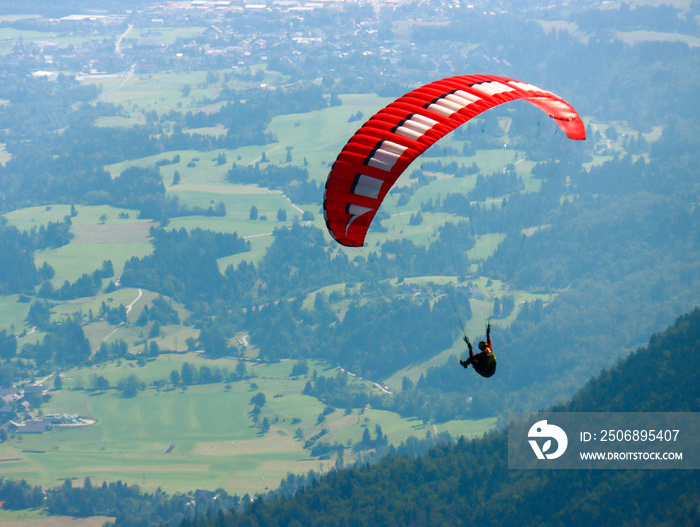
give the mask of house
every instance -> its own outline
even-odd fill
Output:
[[[15,412],[13,407],[9,405],[5,405],[1,407],[0,408],[0,422],[5,422],[10,419],[11,419],[15,416]]]
[[[158,32],[154,32],[148,31],[145,35],[141,34],[137,42],[137,47],[143,47],[150,48],[161,47],[165,44],[163,44],[162,34]]]
[[[46,390],[44,386],[42,385],[29,385],[31,386],[26,386],[23,390],[24,394],[23,392],[24,397],[31,395],[37,394],[38,395],[42,395],[46,394]]]
[[[212,25],[203,31],[201,35],[209,41],[214,41],[224,36],[222,30],[217,27]]]
[[[216,498],[216,492],[208,490],[198,489],[194,492],[194,495],[195,499],[206,498],[211,500]]]
[[[47,421],[43,420],[31,420],[24,423],[18,423],[14,421],[10,421],[10,425],[8,428],[15,430],[19,434],[41,434],[51,429],[52,428],[51,424]]]
[[[2,388],[0,391],[0,399],[6,403],[11,403],[21,398],[21,397],[14,388]]]

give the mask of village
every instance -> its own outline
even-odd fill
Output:
[[[36,383],[20,388],[0,388],[0,395],[1,405],[0,410],[0,431],[5,433],[28,434],[43,434],[57,427],[76,426],[85,426],[94,423],[94,420],[86,419],[77,415],[57,414],[44,414],[39,410],[35,410],[48,395],[48,391],[42,383]]]
[[[17,27],[50,32],[85,38],[79,44],[70,44],[49,40],[24,40],[14,43],[15,60],[18,64],[29,56],[34,61],[36,74],[55,78],[60,71],[79,76],[147,74],[165,70],[185,71],[228,70],[235,74],[249,74],[252,66],[267,63],[269,68],[314,80],[322,76],[322,64],[336,63],[329,71],[340,77],[349,69],[367,64],[384,63],[388,81],[411,82],[425,69],[432,70],[436,67],[454,69],[456,60],[464,60],[469,52],[464,46],[411,41],[409,31],[405,38],[397,38],[395,21],[408,28],[414,25],[413,14],[420,7],[395,1],[365,2],[276,0],[266,3],[252,3],[228,1],[217,2],[193,0],[189,2],[167,2],[139,12],[111,13],[93,10],[88,13],[76,13],[55,18],[39,17],[23,20]],[[476,13],[477,6],[447,2],[435,8],[432,24],[447,23],[456,8]],[[485,57],[479,54],[479,60],[500,62],[499,57]],[[375,16],[382,9],[382,18]]]

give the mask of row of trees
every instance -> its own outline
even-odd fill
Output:
[[[99,269],[90,274],[85,273],[78,278],[75,282],[71,283],[66,280],[60,288],[56,289],[48,278],[41,284],[37,292],[38,297],[47,299],[66,300],[93,296],[102,290],[102,280],[115,276],[111,260],[105,260]],[[111,283],[108,289],[114,289],[115,285]]]
[[[153,493],[144,492],[136,485],[130,485],[121,481],[94,485],[88,476],[83,482],[82,486],[73,486],[70,479],[66,479],[63,484],[47,491],[28,485],[24,480],[16,481],[3,478],[0,482],[0,497],[4,502],[4,509],[19,510],[41,507],[51,514],[78,517],[96,516],[100,515],[114,517],[117,524],[127,526],[167,525],[176,526],[185,518],[192,518],[196,515],[214,514],[243,504],[239,496],[229,496],[222,488],[211,492],[168,495],[159,489]]]
[[[212,367],[205,365],[198,366],[184,362],[180,370],[172,369],[167,379],[157,379],[151,382],[151,386],[159,390],[170,385],[171,389],[180,388],[185,389],[191,385],[226,383],[237,382],[247,377],[247,369],[245,363],[240,361],[233,373],[226,368]],[[93,374],[90,376],[88,390],[103,393],[112,388],[116,388],[122,397],[130,398],[136,396],[138,392],[146,389],[146,384],[135,374],[128,375],[121,378],[114,387],[108,379],[101,375]],[[126,343],[121,339],[104,346],[102,353],[99,357],[94,358],[94,362],[126,357],[128,356]],[[145,351],[140,357],[152,355],[149,351]],[[62,382],[54,386],[59,390],[62,386]],[[154,356],[159,355],[157,349]]]

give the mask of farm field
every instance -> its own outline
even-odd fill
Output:
[[[193,354],[163,356],[140,367],[130,360],[65,372],[63,389],[52,393],[51,400],[42,407],[45,414],[76,414],[96,421],[88,426],[58,427],[42,435],[23,435],[0,446],[1,474],[50,487],[69,476],[78,486],[86,476],[94,482],[123,480],[153,491],[159,487],[167,492],[185,492],[197,488],[223,488],[232,494],[256,493],[275,488],[288,473],[323,472],[334,466],[336,456],[326,459],[311,456],[304,443],[326,429],[323,442],[350,445],[360,442],[365,427],[373,434],[378,424],[394,445],[412,436],[422,439],[426,434],[448,431],[453,435],[480,436],[495,425],[495,419],[444,423],[436,426],[400,417],[390,412],[368,409],[346,413],[338,408],[319,420],[326,407],[323,403],[302,393],[309,376],[291,377],[291,361],[272,364],[246,362],[248,375],[244,381],[154,389],[152,382],[167,378],[173,369],[180,370],[185,362],[191,365],[235,369],[238,361],[233,359],[206,360]],[[104,376],[113,387],[124,377],[133,374],[148,387],[129,398],[123,398],[114,388],[103,392],[85,390],[94,375]],[[259,392],[267,398],[258,419],[269,418],[270,428],[264,432],[253,422],[251,398]],[[311,370],[332,377],[338,371],[319,363],[310,363]],[[343,457],[347,463],[357,457],[351,448]]]
[[[642,42],[647,42],[651,41],[656,42],[682,42],[686,44],[690,47],[696,47],[700,46],[700,37],[693,35],[681,35],[677,33],[670,33],[650,31],[643,31],[620,32],[616,32],[619,39],[627,44],[632,45]]]
[[[96,40],[102,37],[92,36],[67,36],[63,34],[55,32],[47,32],[31,30],[20,30],[8,27],[0,28],[0,53],[5,54],[10,52],[14,42],[21,39],[26,42],[41,41],[51,41],[58,44],[69,45],[74,45],[82,43],[89,40]]]
[[[102,527],[108,522],[113,522],[115,518],[103,516],[96,516],[84,518],[77,518],[65,516],[55,516],[33,509],[28,509],[16,511],[0,509],[0,524],[5,527]]]

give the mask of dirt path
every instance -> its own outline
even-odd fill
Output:
[[[128,314],[132,309],[135,303],[141,298],[143,294],[141,289],[139,287],[137,297],[129,304],[126,307],[126,313]],[[124,323],[122,322],[103,338],[102,341],[104,343],[120,329],[123,327]]]
[[[298,211],[303,214],[305,211],[298,206],[293,203],[289,197],[284,194],[281,190],[277,190],[267,189],[269,193],[278,193],[288,201],[290,205]]]
[[[262,153],[261,155],[251,161],[247,164],[247,166],[251,166],[261,161],[262,159]],[[266,151],[264,155],[270,154],[282,147],[278,145],[271,149]]]
[[[126,307],[126,313],[128,314],[131,310],[136,302],[141,298],[142,294],[142,291],[139,287],[137,297],[127,306]]]
[[[342,368],[338,367],[338,370],[351,376],[363,381],[369,382],[386,394],[392,394],[392,392],[382,385],[378,383],[360,377],[356,374],[350,372]]]
[[[124,33],[120,35],[115,44],[115,53],[120,57],[124,56],[123,55],[121,51],[121,44],[123,40],[127,35],[133,28],[133,24],[129,24],[127,28],[124,32]]]
[[[51,374],[43,378],[38,380],[33,383],[34,386],[38,386],[42,384],[49,379],[54,376],[54,373],[51,373]]]

